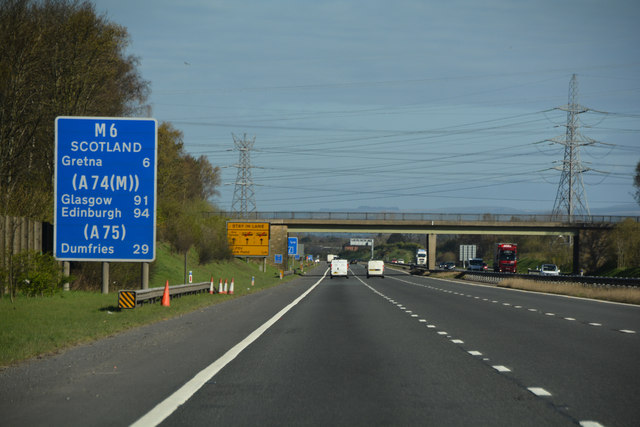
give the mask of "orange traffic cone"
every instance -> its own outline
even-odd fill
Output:
[[[232,278],[229,290],[228,294],[229,293],[231,295],[235,294],[234,293],[234,279]]]
[[[218,290],[218,293],[221,294],[223,293],[223,290],[222,279],[220,278]]]
[[[212,294],[214,294],[214,287],[213,282],[213,278],[211,275],[210,286],[209,293]]]
[[[163,306],[169,307],[170,305],[169,285],[169,281],[167,280],[166,282],[164,291],[161,304]]]

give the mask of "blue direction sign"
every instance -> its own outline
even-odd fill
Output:
[[[296,255],[298,251],[298,238],[296,237],[289,237],[288,240],[288,255]]]
[[[57,117],[55,124],[55,190],[54,223],[54,256],[60,260],[148,262],[155,260],[156,214],[157,138],[157,123],[155,119],[106,118],[96,117]]]

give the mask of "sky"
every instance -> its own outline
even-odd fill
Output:
[[[464,213],[550,213],[557,198],[565,153],[570,82],[576,74],[576,102],[588,111],[576,115],[578,120],[576,140],[586,201],[593,215],[640,215],[633,179],[640,154],[640,3],[636,0],[482,0],[423,1],[419,0],[308,0],[94,0],[96,12],[127,29],[131,40],[126,52],[139,58],[141,78],[150,82],[151,116],[182,131],[186,153],[207,157],[213,166],[220,166],[223,184],[211,201],[221,210],[232,210],[241,157],[233,141],[254,141],[250,152],[251,178],[257,212],[380,211]]]

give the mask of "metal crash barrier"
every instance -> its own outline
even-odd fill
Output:
[[[118,302],[118,308],[123,309],[127,309],[134,308],[145,303],[153,303],[162,299],[164,292],[164,286],[155,288],[136,290],[123,290],[119,291]],[[171,286],[169,288],[169,294],[171,298],[185,295],[210,292],[211,282],[201,282],[201,283],[181,285]]]

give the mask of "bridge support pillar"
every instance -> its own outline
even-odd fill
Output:
[[[288,264],[288,228],[286,225],[272,224],[270,226],[270,232],[269,251],[270,257],[269,262],[273,264],[275,254],[282,254],[283,258],[283,264],[279,266],[286,271]]]
[[[579,275],[581,271],[580,252],[580,232],[579,229],[573,237],[573,274]]]
[[[428,259],[427,263],[428,269],[432,270],[435,269],[436,263],[436,240],[437,234],[427,234],[427,259]]]

